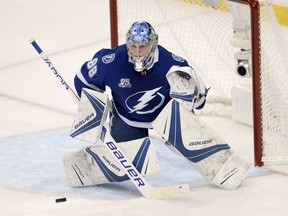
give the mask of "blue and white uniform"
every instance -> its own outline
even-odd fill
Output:
[[[188,66],[187,61],[180,57],[166,50],[166,49],[159,45],[157,47],[154,54],[154,61],[151,67],[141,73],[135,71],[133,64],[129,58],[125,43],[113,49],[102,49],[94,55],[93,59],[84,63],[75,78],[75,87],[80,97],[81,89],[84,87],[100,91],[105,91],[106,87],[110,87],[113,100],[113,109],[120,118],[127,124],[133,127],[146,128],[151,128],[153,121],[169,101],[171,99],[169,95],[170,87],[166,78],[166,74],[173,65],[184,66]]]

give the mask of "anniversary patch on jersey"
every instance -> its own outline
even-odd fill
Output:
[[[104,64],[108,64],[112,62],[113,62],[113,61],[115,58],[115,54],[113,53],[114,54],[109,54],[102,57],[102,61]]]
[[[122,88],[131,88],[132,86],[131,82],[130,84],[130,79],[128,78],[121,78],[119,83],[118,84],[119,87]]]
[[[180,62],[184,62],[185,60],[181,57],[177,55],[176,56],[173,52],[172,54],[172,58],[177,61]]]

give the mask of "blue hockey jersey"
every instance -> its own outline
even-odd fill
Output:
[[[170,52],[161,46],[159,44],[155,52],[154,64],[152,68],[142,73],[136,72],[133,65],[129,60],[126,45],[124,44],[112,49],[102,49],[95,54],[92,60],[85,62],[75,77],[74,81],[75,87],[79,96],[80,96],[82,87],[93,89],[99,91],[105,91],[108,86],[111,90],[114,107],[119,116],[130,126],[146,128],[151,128],[152,123],[171,98],[169,95],[170,87],[165,75],[173,65],[184,66],[188,66],[187,61],[180,57]]]

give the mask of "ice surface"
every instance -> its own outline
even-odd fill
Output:
[[[119,184],[111,184],[77,189],[68,187],[61,160],[65,153],[80,149],[87,144],[69,137],[70,128],[72,124],[77,107],[74,101],[57,83],[49,70],[32,47],[28,42],[30,38],[34,37],[67,81],[72,84],[75,72],[82,63],[88,59],[100,48],[110,46],[109,35],[109,9],[107,0],[52,0],[48,1],[40,0],[0,0],[0,7],[0,48],[0,194],[0,216],[21,216],[94,215],[100,216],[109,215],[138,216],[201,215],[266,216],[271,215],[282,216],[287,215],[288,209],[287,203],[288,191],[287,187],[288,175],[264,168],[252,168],[242,185],[236,191],[228,191],[214,187],[208,183],[183,159],[170,152],[157,137],[153,138],[161,170],[157,175],[146,177],[152,185],[161,185],[179,183],[188,183],[190,187],[190,193],[185,197],[171,200],[153,201],[143,198],[129,181]],[[253,163],[253,133],[251,128],[237,123],[226,118],[203,116],[204,120],[208,122],[241,156],[251,164]],[[67,197],[67,201],[62,203],[56,203],[55,198]]]
[[[130,180],[124,183],[116,183],[93,187],[77,188],[70,188],[67,184],[64,168],[62,162],[63,155],[69,152],[76,151],[91,144],[70,138],[68,129],[61,130],[55,130],[16,137],[0,139],[0,168],[2,176],[0,181],[0,185],[11,188],[19,189],[31,192],[47,193],[52,194],[58,194],[64,196],[73,196],[77,195],[83,197],[87,197],[95,199],[129,199],[141,196]],[[164,144],[161,140],[154,139],[154,143],[159,161],[161,172],[156,175],[145,177],[154,186],[160,185],[186,183],[193,185],[203,185],[207,182],[189,165],[187,161],[171,152]]]

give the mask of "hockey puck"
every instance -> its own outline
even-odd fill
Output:
[[[58,203],[62,202],[66,202],[68,200],[65,198],[59,198],[54,200],[56,201],[54,202]]]

